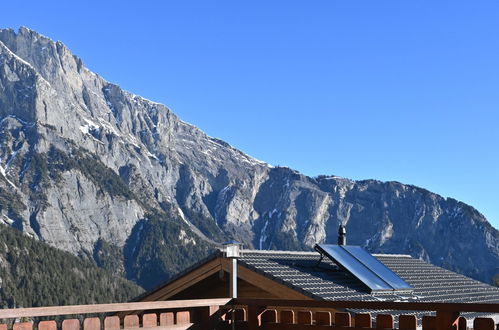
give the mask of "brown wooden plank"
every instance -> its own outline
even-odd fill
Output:
[[[80,321],[77,319],[67,319],[62,321],[62,330],[79,330],[80,328]]]
[[[290,310],[282,310],[284,311],[280,311],[280,322],[278,323],[285,324],[293,324],[295,323],[294,316],[294,311]]]
[[[274,309],[268,309],[264,311],[261,316],[261,322],[262,324],[267,323],[276,323],[277,321],[277,311]]]
[[[17,322],[13,324],[13,330],[32,330],[33,326],[31,322]]]
[[[415,315],[400,315],[399,318],[399,329],[416,329],[417,327],[417,319]]]
[[[338,326],[349,327],[351,327],[351,317],[350,313],[338,312],[334,314],[334,324]]]
[[[319,311],[315,313],[315,320],[317,325],[331,325],[331,313],[329,312]]]
[[[258,307],[253,305],[249,305],[251,306],[248,306],[247,321],[245,324],[247,330],[258,330],[260,326],[260,321],[259,317],[263,311]],[[241,324],[236,324],[236,329],[242,329],[244,328],[239,325]]]
[[[49,321],[40,321],[38,324],[38,330],[57,330],[57,325],[56,321],[52,320],[47,320]],[[6,330],[5,328],[4,330]]]
[[[473,322],[473,329],[476,330],[494,330],[495,328],[494,320],[491,318],[475,318]]]
[[[308,324],[312,324],[312,312],[308,311],[298,311],[297,314],[297,324],[301,324],[303,325]]]
[[[436,317],[434,316],[430,316],[426,315],[422,317],[422,329],[425,330],[432,330],[436,329]]]
[[[157,327],[158,325],[157,314],[155,313],[147,313],[149,314],[144,314],[142,318],[142,327],[147,328],[153,327]]]
[[[91,318],[86,318],[83,323],[83,329],[86,330],[100,330],[101,328],[101,323],[99,318],[95,317]]]
[[[160,301],[135,302],[131,303],[101,304],[64,306],[46,307],[23,308],[13,309],[0,309],[0,319],[10,318],[49,316],[77,314],[102,313],[115,312],[137,311],[147,310],[170,309],[192,307],[200,307],[217,305],[221,306],[225,305],[233,299],[230,298],[218,298],[214,299],[194,299],[182,300]]]
[[[376,317],[376,328],[381,329],[393,329],[394,327],[394,320],[392,315],[388,314],[378,314]]]
[[[124,318],[124,329],[128,329],[139,328],[139,319],[138,315],[126,315]]]
[[[175,324],[174,319],[174,313],[172,312],[168,312],[164,313],[161,313],[160,316],[160,326],[166,326],[173,325]]]
[[[372,318],[370,313],[360,313],[355,315],[355,327],[371,328],[372,326]]]
[[[107,330],[119,330],[120,328],[120,318],[117,316],[109,316],[104,319],[104,329]]]
[[[436,316],[436,325],[437,329],[442,330],[452,330],[454,326],[458,321],[459,316],[459,312],[439,311],[437,311]]]
[[[191,323],[190,316],[190,312],[188,311],[180,311],[176,313],[176,324],[187,324]]]
[[[458,329],[455,330],[466,330],[467,328],[467,322],[466,318],[461,316],[460,318],[459,316],[458,325]]]

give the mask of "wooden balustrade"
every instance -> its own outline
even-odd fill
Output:
[[[0,310],[0,320],[15,319],[12,324],[5,322],[0,325],[0,330],[55,330],[59,329],[66,330],[99,330],[140,329],[212,329],[218,327],[219,317],[218,313],[220,306],[224,306],[232,300],[228,298],[220,299],[185,300],[169,301],[147,302],[113,304],[85,305],[6,309]],[[45,320],[36,322],[35,318],[44,317],[57,317],[66,315],[78,315],[78,318],[70,318],[57,322],[53,320]],[[100,317],[84,317],[90,314],[105,315]],[[28,318],[31,321],[23,321]]]
[[[239,307],[243,306],[249,311],[253,309],[253,313],[247,313],[245,329],[251,330],[262,329],[276,330],[305,329],[313,329],[317,330],[328,329],[394,329],[396,324],[398,329],[417,329],[418,326],[424,330],[428,329],[448,330],[453,329],[458,330],[467,329],[467,320],[459,314],[465,312],[470,312],[490,314],[499,314],[499,304],[447,303],[424,303],[402,302],[328,301],[255,299],[235,299],[230,303]],[[496,325],[492,318],[474,318],[473,328],[477,330],[496,330]],[[393,311],[416,311],[436,312],[436,316],[424,316],[419,325],[416,315],[407,315],[402,313],[394,316]],[[347,309],[367,309],[392,311],[388,313],[378,313],[374,319],[369,313],[349,313],[340,311]],[[308,313],[303,309],[309,309]]]
[[[350,313],[343,311],[349,309],[403,311],[417,311],[436,312],[436,316],[425,315],[419,322],[421,329],[458,330],[466,329],[467,321],[460,313],[469,312],[499,314],[499,304],[406,303],[402,302],[323,301],[260,299],[225,299],[208,299],[112,304],[47,307],[11,309],[0,310],[0,319],[15,321],[0,323],[0,330],[81,330],[160,329],[234,329],[248,330],[265,329],[270,330],[309,329],[313,330],[334,329],[392,329],[396,326],[400,329],[418,329],[418,319],[413,315],[386,313],[378,313],[374,319],[370,313]],[[496,325],[492,318],[475,318],[472,327],[477,330],[496,330]],[[58,317],[66,315],[70,317],[65,319],[36,321],[38,317]]]

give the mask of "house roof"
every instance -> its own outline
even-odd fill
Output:
[[[449,302],[458,303],[499,303],[499,288],[481,282],[442,268],[433,265],[407,255],[383,254],[373,254],[376,258],[414,288],[413,292],[409,294],[377,293],[370,294],[368,288],[352,275],[341,269],[332,261],[327,258],[321,259],[319,252],[268,251],[250,250],[244,250],[239,260],[240,264],[252,270],[317,300],[350,300],[373,301]],[[463,315],[470,319],[479,315],[469,313]],[[369,310],[372,313],[382,312]],[[353,312],[368,312],[359,310]]]
[[[404,301],[437,302],[464,302],[499,303],[499,288],[483,283],[445,269],[430,264],[407,255],[397,255],[373,254],[376,258],[414,288],[412,294],[371,294],[363,284],[353,276],[341,269],[332,261],[326,258],[320,259],[320,254],[315,252],[271,251],[244,250],[239,262],[244,266],[299,291],[312,298],[322,300]]]

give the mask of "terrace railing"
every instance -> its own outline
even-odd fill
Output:
[[[496,325],[491,317],[477,317],[470,325],[461,314],[468,312],[490,314],[499,314],[499,304],[378,302],[341,301],[284,300],[274,299],[206,299],[127,303],[7,309],[0,310],[0,330],[12,329],[17,330],[97,330],[108,329],[112,330],[127,329],[238,329],[247,330],[266,329],[270,330],[291,329],[317,330],[328,329],[364,329],[420,329],[465,329],[470,326],[478,330],[496,330]],[[349,313],[344,310],[367,310],[376,311],[376,318],[371,317],[371,313]],[[418,320],[413,312],[423,312],[427,314]],[[434,316],[427,315],[432,312],[437,314]]]
[[[246,299],[235,299],[230,302],[236,311],[236,324],[239,320],[241,330],[245,327],[250,330],[257,329],[312,329],[316,330],[327,329],[394,329],[396,325],[398,329],[440,329],[444,330],[473,328],[479,330],[493,330],[497,328],[493,318],[485,317],[475,318],[471,323],[459,314],[466,313],[499,314],[499,304],[449,303],[378,302],[374,301],[318,301],[296,300]],[[374,319],[370,313],[356,313],[342,312],[342,310],[368,310],[377,311]],[[419,321],[414,312],[423,312],[427,313]],[[432,312],[437,314],[434,316],[427,315]]]

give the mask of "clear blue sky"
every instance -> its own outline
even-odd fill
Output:
[[[288,166],[309,175],[330,174],[356,179],[372,178],[414,184],[473,205],[499,229],[499,1],[418,1],[383,0],[345,1],[129,1],[3,1],[0,5],[0,25],[17,29],[23,25],[64,43],[92,70],[132,92],[167,105],[183,119],[199,127],[210,135],[221,138],[251,155],[274,165]]]

